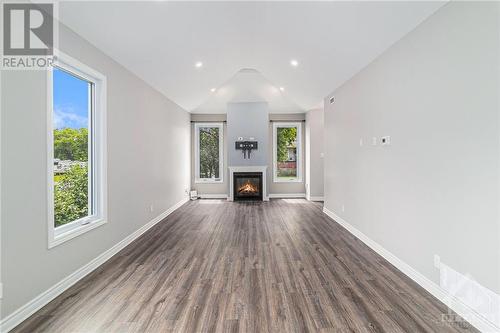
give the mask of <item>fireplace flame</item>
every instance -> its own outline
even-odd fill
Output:
[[[251,183],[251,182],[247,180],[243,185],[238,188],[238,193],[256,193],[258,192],[258,188]]]

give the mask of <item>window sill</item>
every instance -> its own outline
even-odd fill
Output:
[[[49,249],[61,244],[67,241],[94,229],[107,223],[107,220],[100,218],[102,219],[94,219],[88,223],[77,226],[61,233],[57,233],[56,229],[53,230],[54,233],[52,237],[49,237],[49,241],[48,246]]]
[[[195,184],[222,184],[223,182],[223,180],[195,180]]]
[[[292,180],[277,180],[273,179],[273,183],[302,183],[303,181],[302,179]]]

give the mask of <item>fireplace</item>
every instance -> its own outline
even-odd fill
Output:
[[[263,200],[262,172],[233,172],[233,186],[234,200]]]

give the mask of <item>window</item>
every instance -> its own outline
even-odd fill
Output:
[[[195,182],[200,183],[223,182],[223,123],[195,123]]]
[[[302,127],[302,123],[283,123],[273,122],[273,152],[274,182],[302,182],[302,149],[301,145]]]
[[[49,247],[57,245],[106,222],[105,129],[105,94],[106,82],[105,77],[68,56],[60,54],[48,74],[48,175],[48,199]]]

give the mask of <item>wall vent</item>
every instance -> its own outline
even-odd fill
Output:
[[[335,98],[333,95],[332,98],[331,96],[329,100],[331,105],[332,104],[335,102]]]

